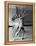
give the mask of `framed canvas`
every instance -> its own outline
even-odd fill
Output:
[[[28,2],[19,2],[9,1],[5,1],[5,7],[4,5],[5,9],[5,18],[4,16],[5,20],[5,44],[11,45],[12,44],[21,44],[30,43],[34,43],[35,41],[35,22],[34,17],[35,19],[35,15],[34,12],[35,14],[34,7],[35,9],[34,3]]]

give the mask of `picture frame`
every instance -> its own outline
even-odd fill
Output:
[[[5,13],[4,11],[5,14],[4,19],[5,23],[4,26],[5,24],[4,29],[5,27],[4,31],[5,30],[4,34],[5,32],[5,45],[9,45],[18,44],[24,44],[31,43],[35,43],[35,7],[34,3],[28,2],[22,2],[10,1],[5,1],[4,5],[5,4],[4,8],[5,6]],[[32,6],[32,25],[33,23],[32,28],[32,40],[27,40],[15,41],[16,40],[12,41],[9,41],[9,28],[8,30],[9,22],[9,5],[17,5],[21,6],[19,5],[24,6],[22,5],[27,6]]]

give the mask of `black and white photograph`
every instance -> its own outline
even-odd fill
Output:
[[[8,16],[9,20],[8,23],[9,21],[8,27],[9,31],[8,29],[9,33],[9,41],[18,41],[25,40],[23,41],[28,40],[32,40],[32,25],[33,27],[32,18],[32,13],[33,15],[32,9],[32,5],[15,5],[11,4],[13,5],[9,5],[9,18]]]

